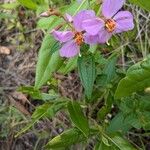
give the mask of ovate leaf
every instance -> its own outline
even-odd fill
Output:
[[[121,80],[118,85],[117,89],[115,93],[115,98],[119,99],[120,98],[131,95],[134,92],[141,91],[145,89],[145,88],[150,86],[150,55],[148,58],[143,61],[132,66],[132,68],[131,66],[127,72],[126,77]]]
[[[89,101],[91,99],[93,88],[96,75],[96,71],[94,57],[92,56],[81,56],[83,57],[79,57],[78,62],[78,68],[81,81],[83,86],[85,90],[85,93]]]
[[[107,129],[107,132],[112,133],[119,132],[117,131],[124,133],[125,133],[131,129],[132,127],[127,121],[126,123],[124,117],[122,113],[118,113],[111,121],[110,124]]]
[[[78,104],[80,103],[74,102],[69,102],[68,105],[68,111],[69,111],[72,122],[74,123],[79,130],[81,130],[86,137],[89,135],[89,126],[87,118],[85,117],[83,113],[80,105]]]
[[[111,82],[111,81],[114,77],[116,72],[116,68],[117,56],[118,55],[114,54],[112,55],[108,58],[107,63],[104,68],[103,73],[106,77],[105,80],[100,81],[103,82],[101,83],[103,86],[106,85]]]

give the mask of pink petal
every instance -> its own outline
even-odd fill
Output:
[[[102,0],[104,1],[102,5],[102,13],[104,16],[105,17],[108,19],[112,17],[120,10],[123,5],[125,1],[126,0]]]
[[[104,43],[108,42],[109,38],[110,39],[112,35],[113,34],[108,32],[104,29],[100,31],[99,34],[99,42],[100,44],[104,44]]]
[[[84,37],[85,43],[90,44],[97,44],[99,40],[99,36],[97,35],[93,35],[95,36],[91,35],[87,34],[89,33],[85,33]]]
[[[99,33],[98,32],[104,27],[104,21],[100,19],[94,18],[92,19],[90,19],[83,21],[82,26],[85,31],[89,34],[91,35],[95,35]]]
[[[68,58],[76,56],[80,51],[80,47],[73,41],[68,41],[70,42],[65,43],[60,50],[60,56],[63,57],[67,57]]]
[[[116,28],[115,33],[120,33],[125,31],[132,30],[134,28],[133,15],[128,11],[119,11],[114,17],[113,19],[115,20],[117,25],[116,24]]]
[[[91,18],[95,17],[95,12],[92,10],[82,10],[84,11],[80,11],[75,17],[74,15],[73,22],[74,26],[77,31],[79,32],[83,31],[82,24],[83,21]]]
[[[53,29],[52,34],[56,40],[60,41],[61,42],[66,42],[72,39],[74,35],[73,32],[69,31],[58,31],[54,30]]]

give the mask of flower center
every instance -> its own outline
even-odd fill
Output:
[[[106,19],[105,26],[108,32],[113,32],[115,30],[116,26],[116,22],[112,19],[108,19],[107,21]]]
[[[75,41],[77,44],[78,45],[80,46],[84,41],[83,33],[81,32],[76,32],[74,37]]]

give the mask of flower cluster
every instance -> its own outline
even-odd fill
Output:
[[[92,10],[83,10],[74,16],[73,17],[68,14],[66,14],[65,19],[69,25],[71,30],[63,31],[52,30],[52,34],[56,40],[62,43],[62,47],[60,50],[60,56],[69,58],[75,56],[80,53],[80,46],[84,43],[91,45],[92,44],[102,44],[108,42],[108,41],[112,36],[112,35],[126,31],[134,29],[133,16],[129,11],[124,11],[120,10],[124,4],[125,0],[103,0],[102,9],[102,16],[100,17],[96,16],[95,12]]]

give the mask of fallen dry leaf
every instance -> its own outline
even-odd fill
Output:
[[[25,115],[30,115],[31,117],[31,115],[28,111],[27,109],[26,111],[26,109],[23,105],[16,101],[15,100],[13,97],[9,96],[7,97],[9,98],[11,105],[13,105],[15,107],[21,112]]]
[[[26,103],[30,103],[24,94],[20,92],[16,92],[16,91],[12,93],[13,98],[17,99],[18,100],[24,105]]]
[[[9,55],[10,53],[10,49],[9,48],[4,46],[0,46],[0,54],[2,54]]]

